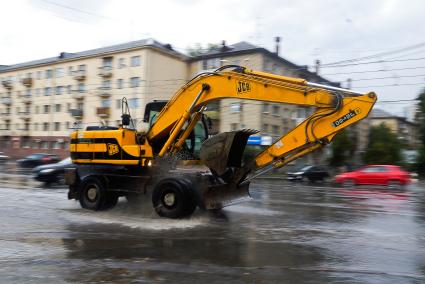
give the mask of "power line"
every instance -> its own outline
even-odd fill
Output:
[[[425,43],[420,43],[411,46],[391,51],[379,53],[373,55],[367,56],[351,59],[334,62],[321,65],[324,66],[339,65],[341,64],[354,62],[359,61],[380,57],[391,55],[397,53],[408,51],[414,49],[421,48],[425,47]]]
[[[364,62],[348,64],[337,65],[329,66],[322,66],[320,67],[329,68],[334,68],[359,65],[375,64],[379,63],[396,62],[415,61],[424,60],[425,58],[425,57],[420,57],[422,58],[414,58],[402,59],[386,60],[372,61],[368,62]]]
[[[352,87],[354,88],[352,89],[363,88],[368,88],[385,87],[396,87],[403,86],[424,85],[425,87],[425,82],[412,83],[396,84],[379,85],[369,86]]]
[[[342,72],[332,73],[322,74],[322,76],[341,75],[359,74],[368,73],[376,73],[381,72],[398,71],[406,70],[421,69],[425,69],[425,66],[418,66],[416,67],[397,68],[391,69],[386,69],[372,70],[358,71],[346,72]]]
[[[421,77],[425,77],[425,75],[421,74],[422,75],[413,75],[395,76],[381,77],[371,78],[355,79],[350,80],[352,81],[366,81],[373,80],[390,79],[406,78]]]
[[[105,19],[111,20],[115,20],[115,19],[98,14],[90,12],[76,8],[69,6],[61,4],[52,1],[44,0],[40,0],[42,1],[49,4],[67,9],[81,13],[82,13],[93,16]]]

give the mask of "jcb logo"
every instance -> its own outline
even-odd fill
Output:
[[[119,152],[119,150],[118,145],[114,144],[107,144],[108,152],[109,155],[111,156]]]
[[[236,82],[237,86],[236,84],[236,89],[238,94],[248,92],[252,91],[251,90],[251,86],[249,82],[239,81]]]

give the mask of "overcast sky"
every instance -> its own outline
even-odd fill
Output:
[[[242,1],[226,0],[202,1],[184,0],[167,1],[85,0],[15,0],[2,2],[2,14],[0,18],[0,64],[11,64],[58,55],[60,51],[75,52],[150,37],[164,43],[170,43],[180,51],[196,44],[218,43],[224,40],[229,44],[244,40],[269,49],[274,49],[273,37],[281,36],[281,56],[300,65],[313,65],[316,58],[325,64],[393,51],[397,52],[352,62],[343,67],[322,67],[321,74],[328,79],[345,83],[348,78],[353,79],[352,88],[361,91],[375,90],[381,100],[413,99],[425,85],[425,0],[404,0],[354,0],[338,1],[328,0],[308,1],[248,0]],[[380,103],[379,107],[402,114],[403,108],[412,102]]]

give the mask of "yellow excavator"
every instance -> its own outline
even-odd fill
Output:
[[[377,99],[375,93],[359,93],[336,87],[312,83],[305,80],[249,70],[240,66],[228,65],[211,72],[202,73],[188,82],[168,101],[154,101],[146,105],[144,119],[150,126],[148,131],[137,132],[125,98],[122,105],[122,125],[118,127],[105,126],[101,127],[92,126],[82,131],[76,131],[71,134],[70,152],[75,168],[66,169],[65,179],[69,187],[68,198],[78,200],[83,208],[94,210],[105,210],[115,206],[120,196],[125,196],[129,202],[136,202],[144,195],[151,194],[153,206],[160,217],[179,218],[190,216],[198,206],[203,209],[212,210],[249,198],[249,184],[254,178],[271,170],[279,168],[298,158],[329,144],[340,131],[368,116]],[[314,107],[315,111],[301,123],[260,152],[252,161],[241,162],[249,136],[259,131],[248,129],[221,133],[211,136],[208,132],[210,121],[204,113],[209,103],[228,98],[290,104],[300,106]],[[197,170],[180,170],[175,168],[176,160],[198,160],[206,168]]]

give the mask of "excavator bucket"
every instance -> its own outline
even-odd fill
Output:
[[[249,137],[251,135],[259,132],[258,130],[248,129],[243,129],[243,130],[220,133],[204,141],[200,150],[200,157],[203,163],[215,174],[221,177],[226,174],[229,170],[241,167],[242,156]]]
[[[239,186],[237,170],[241,168],[242,164],[242,158],[249,136],[258,132],[257,130],[247,129],[243,130],[221,133],[206,140],[202,145],[200,152],[200,157],[203,162],[211,171],[213,175],[220,178],[222,183],[220,183],[209,186],[203,194],[203,203],[207,209],[218,209],[228,205],[244,201],[250,198],[248,189],[249,185]]]

